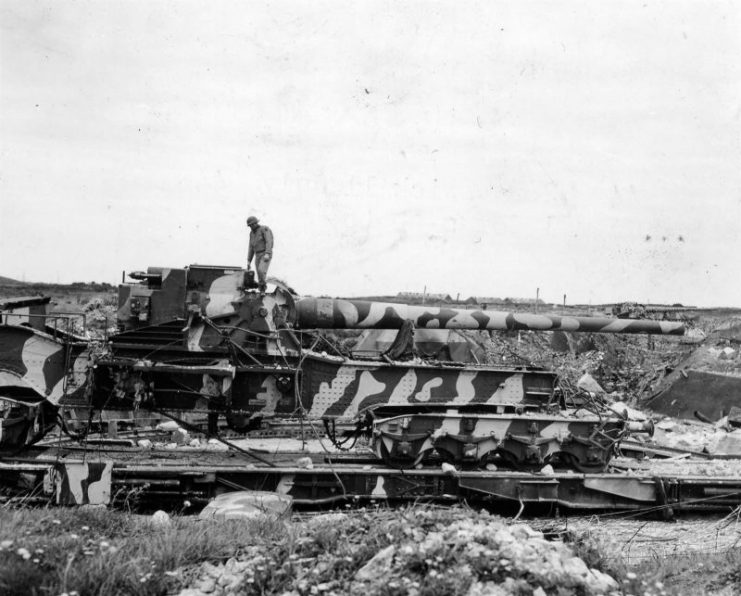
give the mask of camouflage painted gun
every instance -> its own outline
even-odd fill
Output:
[[[412,337],[414,328],[505,330],[527,329],[585,332],[682,334],[683,326],[674,323],[569,317],[416,306],[363,301],[301,298],[283,284],[274,281],[275,291],[261,296],[248,272],[241,269],[192,265],[184,268],[151,268],[131,275],[139,282],[122,284],[119,289],[118,332],[110,338],[108,351],[98,359],[87,384],[92,408],[130,412],[138,409],[208,416],[210,432],[217,433],[217,419],[223,415],[231,429],[245,432],[258,426],[265,417],[302,417],[316,420],[351,421],[370,409],[391,405],[425,409],[436,405],[454,413],[461,406],[484,408],[492,415],[551,412],[558,407],[557,376],[554,372],[525,367],[475,366],[436,361],[383,359],[360,360],[331,349],[315,331],[323,329],[401,329],[400,336]],[[74,396],[65,394],[58,400],[61,407],[74,400]]]

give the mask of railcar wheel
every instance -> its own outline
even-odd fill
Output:
[[[500,457],[505,465],[517,471],[523,471],[528,469],[527,466],[517,455],[510,451],[501,449],[496,452]]]
[[[391,453],[383,440],[377,439],[375,451],[379,458],[388,466],[397,469],[411,469],[422,463],[429,451],[410,451],[404,448],[400,448],[400,444],[394,442]]]
[[[582,461],[572,453],[561,453],[560,456],[561,461],[568,467],[582,473],[599,473],[604,472],[607,467],[608,463],[607,461],[602,461],[586,463]]]

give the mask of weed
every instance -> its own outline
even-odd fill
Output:
[[[200,523],[196,520],[175,518],[171,527],[163,529],[153,528],[145,518],[110,511],[93,509],[59,510],[50,511],[0,511],[0,541],[4,546],[0,552],[0,594],[40,594],[76,591],[80,594],[160,594],[173,590],[178,582],[174,572],[179,568],[209,560],[218,562],[240,554],[241,546],[260,539],[269,542],[279,541],[286,528],[278,523],[222,522]],[[18,549],[24,549],[32,555],[26,558],[18,554]]]

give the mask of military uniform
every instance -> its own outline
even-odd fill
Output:
[[[261,291],[265,291],[266,287],[266,278],[268,269],[272,258],[273,246],[273,234],[269,227],[264,225],[257,225],[257,221],[255,218],[254,225],[251,229],[249,240],[248,260],[247,267],[249,268],[254,255],[255,261],[255,268],[257,272],[259,287]]]

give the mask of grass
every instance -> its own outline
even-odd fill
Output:
[[[715,594],[722,589],[730,590],[729,594],[741,593],[741,549],[736,548],[725,551],[712,553],[690,552],[683,554],[675,554],[670,557],[662,556],[647,557],[638,563],[630,564],[623,558],[611,552],[605,552],[603,547],[585,535],[569,543],[576,555],[583,559],[587,565],[610,575],[621,582],[623,593],[647,596],[674,596]]]
[[[0,509],[0,595],[139,595],[172,594],[203,581],[210,564],[218,576],[231,565],[240,565],[232,579],[235,594],[345,594],[360,590],[357,573],[382,550],[393,546],[393,558],[374,571],[373,579],[360,586],[365,594],[434,596],[465,595],[477,584],[509,582],[512,593],[530,595],[534,586],[542,585],[548,594],[585,594],[583,588],[538,576],[538,560],[525,568],[494,536],[498,528],[508,526],[498,517],[461,508],[414,507],[390,510],[382,508],[309,518],[290,523],[263,518],[249,521],[203,522],[191,517],[174,517],[167,527],[153,526],[149,517],[96,508],[64,509]],[[591,567],[609,574],[620,582],[622,593],[649,596],[713,593],[729,586],[741,586],[741,550],[732,550],[722,554],[649,559],[630,567],[587,537],[575,541],[569,546]]]
[[[7,596],[58,594],[76,592],[81,596],[96,594],[164,594],[177,589],[184,579],[177,570],[206,561],[223,561],[240,554],[241,545],[255,543],[255,536],[270,540],[279,540],[286,531],[285,526],[277,522],[258,522],[200,523],[192,518],[174,518],[171,526],[166,528],[153,527],[148,519],[119,512],[96,509],[55,509],[51,510],[0,510],[0,593]]]

